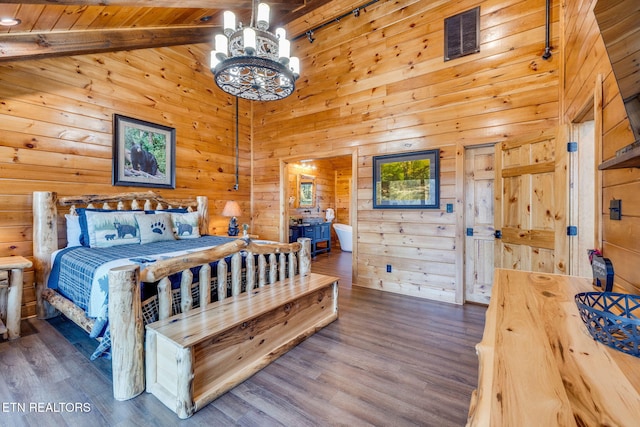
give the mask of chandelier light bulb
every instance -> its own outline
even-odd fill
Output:
[[[223,15],[223,23],[224,33],[228,35],[236,31],[236,20],[235,15],[233,12],[229,11],[225,11]]]
[[[249,55],[253,55],[256,50],[256,33],[254,29],[250,27],[245,27],[243,30],[243,44],[245,53]]]
[[[215,36],[215,50],[218,52],[222,53],[226,56],[228,53],[228,40],[226,36],[222,34],[219,34]]]
[[[214,50],[211,51],[210,64],[210,69],[213,70],[214,70],[217,65],[221,62],[218,56],[217,57],[217,52]]]
[[[257,27],[262,30],[267,30],[269,26],[269,20],[270,8],[268,4],[264,3],[260,3],[258,6],[257,22]]]
[[[276,29],[275,32],[276,35],[279,40],[286,39],[286,31],[284,28],[280,27]]]
[[[292,56],[291,58],[290,56],[289,64],[290,68],[295,76],[299,76],[300,72],[300,65],[299,58],[294,56]]]
[[[280,60],[282,63],[283,59],[286,63],[289,59],[290,55],[290,41],[285,38],[280,38],[278,41],[278,48]]]

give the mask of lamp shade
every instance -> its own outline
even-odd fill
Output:
[[[230,217],[236,217],[241,215],[242,213],[241,209],[239,205],[236,201],[227,201],[223,209],[222,214],[223,216]]]

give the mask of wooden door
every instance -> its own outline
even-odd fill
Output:
[[[555,156],[555,137],[547,135],[532,139],[528,138],[510,140],[496,145],[496,194],[495,227],[501,234],[501,238],[495,240],[495,266],[503,268],[544,272],[554,272],[554,250],[557,215],[553,205],[556,190],[554,186]]]
[[[569,274],[584,277],[592,277],[591,265],[588,258],[588,250],[601,247],[597,239],[596,226],[596,213],[601,211],[600,207],[597,202],[597,197],[596,183],[597,171],[595,151],[595,135],[594,120],[575,123],[572,127],[572,140],[577,142],[576,150],[569,155],[569,175],[570,179],[569,192],[570,201],[569,206],[569,212],[570,224],[576,227],[578,234],[569,239]]]
[[[486,146],[485,147],[469,148],[465,150],[465,215],[465,301],[484,303],[489,303],[493,281],[494,261],[494,184],[495,177],[494,164],[494,146]]]

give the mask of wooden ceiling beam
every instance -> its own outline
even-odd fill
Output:
[[[3,0],[2,3],[17,4],[36,4],[65,6],[70,5],[109,6],[157,7],[174,8],[192,8],[215,9],[250,9],[252,4],[252,0],[146,0]],[[293,10],[305,4],[305,0],[265,0],[269,5],[281,9]]]
[[[176,27],[123,29],[36,33],[0,34],[0,61],[41,58],[45,57],[66,56],[116,51],[139,49],[212,42],[215,26],[186,26]]]
[[[2,3],[17,4],[34,4],[64,6],[70,5],[87,6],[121,6],[144,7],[190,8],[204,8],[211,9],[236,7],[234,8],[250,7],[252,1],[248,0],[237,1],[229,0],[3,0]]]

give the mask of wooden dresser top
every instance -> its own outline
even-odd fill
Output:
[[[479,386],[472,399],[468,426],[513,426],[638,425],[640,418],[640,359],[608,347],[594,340],[581,320],[574,299],[575,294],[595,290],[590,279],[559,275],[497,269],[482,342],[476,345],[480,363]]]

